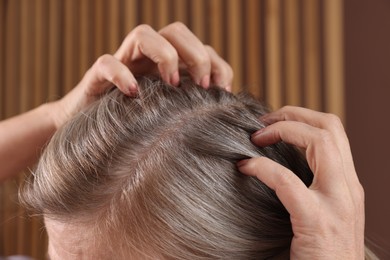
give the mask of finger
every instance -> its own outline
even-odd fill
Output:
[[[87,73],[86,77],[85,77],[87,89],[88,94],[93,95],[97,95],[102,93],[114,85],[118,87],[121,91],[127,95],[132,95],[137,92],[137,84],[136,80],[134,76],[127,67],[111,55],[106,54],[98,58],[98,59]]]
[[[226,89],[226,90],[230,92],[233,79],[233,71],[231,67],[225,60],[221,58],[211,46],[206,45],[205,48],[209,55],[211,63],[211,83]]]
[[[343,159],[344,163],[348,176],[349,181],[354,182],[354,183],[359,182],[356,173],[354,166],[352,155],[350,148],[349,142],[347,137],[342,123],[340,119],[336,116],[332,114],[325,113],[319,112],[304,108],[291,106],[286,106],[274,112],[270,113],[260,118],[264,121],[269,124],[275,123],[279,121],[295,121],[302,122],[306,124],[326,130],[333,134],[336,143],[340,151],[340,155]]]
[[[253,142],[257,145],[262,146],[266,146],[274,144],[283,141],[292,144],[301,148],[307,149],[311,143],[326,138],[321,135],[325,135],[326,131],[300,122],[292,121],[280,121],[259,130],[252,134],[251,138]]]
[[[265,115],[261,119],[269,124],[271,124],[280,121],[297,121],[305,123],[318,128],[326,129],[334,133],[340,134],[344,134],[344,129],[340,119],[336,116],[332,114],[315,111],[306,108],[291,106],[286,106],[276,111]]]
[[[186,64],[188,71],[192,77],[194,82],[204,87],[208,87],[210,83],[211,64],[210,57],[204,46],[200,40],[183,24],[179,22],[176,22],[165,27],[158,32],[171,43],[177,51],[182,61]]]
[[[273,189],[280,200],[292,217],[295,216],[299,216],[310,219],[312,201],[310,192],[303,182],[292,172],[288,169],[277,163],[265,157],[258,157],[238,162],[237,166],[241,172],[247,175],[256,177],[261,181],[265,183],[269,188]]]
[[[309,165],[315,176],[313,183],[311,187],[315,189],[318,188],[330,191],[342,191],[346,184],[346,174],[345,169],[341,155],[334,138],[327,130],[320,129],[300,122],[290,121],[281,121],[260,130],[252,135],[252,142],[260,146],[266,146],[277,143],[281,141],[306,149],[306,157]]]
[[[114,55],[117,58],[127,65],[133,71],[137,71],[136,61],[140,60],[145,57],[153,61],[157,66],[163,80],[168,83],[176,86],[179,82],[179,74],[178,69],[179,57],[177,52],[173,46],[163,37],[147,25],[140,25],[130,32],[120,47]]]

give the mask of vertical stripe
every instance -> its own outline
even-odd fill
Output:
[[[205,12],[205,4],[203,0],[198,0],[196,1],[191,1],[191,18],[192,16],[191,23],[191,28],[194,34],[203,42],[205,39],[205,25],[204,23],[206,15]]]
[[[50,0],[49,3],[49,41],[49,57],[48,80],[48,96],[50,100],[54,99],[59,98],[60,90],[63,86],[62,79],[62,71],[61,60],[62,44],[63,36],[60,25],[61,23],[61,16],[62,8],[60,4],[61,0]]]
[[[4,2],[0,2],[0,121],[5,117],[5,106],[4,102],[5,98],[5,70],[6,66],[5,57],[5,51],[6,47],[5,40],[5,34],[6,30],[5,26],[1,26],[6,24],[6,19],[5,4],[7,4],[3,1]],[[5,237],[4,220],[6,217],[6,213],[8,210],[5,205],[7,205],[6,200],[8,198],[8,194],[6,193],[6,189],[5,184],[0,184],[0,252],[5,252],[5,246],[3,242]]]
[[[299,19],[298,0],[289,0],[285,2],[285,42],[284,46],[286,55],[285,56],[285,71],[286,93],[287,97],[286,100],[289,105],[301,105],[301,95],[300,62],[299,63],[300,55],[300,51],[299,44],[300,46],[299,31]]]
[[[158,12],[157,15],[157,30],[160,29],[168,24],[169,20],[169,1],[167,0],[160,0],[156,2]]]
[[[95,17],[94,21],[95,21],[94,25],[95,31],[94,38],[94,42],[93,46],[95,51],[94,53],[94,57],[96,57],[100,56],[104,53],[104,49],[103,40],[105,35],[104,34],[105,13],[104,6],[104,0],[96,0],[95,2],[94,0],[95,14],[94,12]]]
[[[125,1],[124,2],[124,14],[123,12],[124,18],[124,27],[123,25],[124,30],[122,33],[122,39],[136,26],[138,17],[138,11],[137,13],[138,7],[138,1],[134,0],[127,0]]]
[[[48,46],[48,37],[47,33],[48,25],[46,21],[48,20],[48,10],[47,8],[48,4],[48,0],[36,0],[34,8],[35,13],[34,17],[35,23],[35,29],[33,30],[35,38],[34,55],[34,67],[33,65],[34,80],[33,85],[34,95],[33,106],[37,106],[45,101],[45,93],[47,93],[47,83],[48,61],[48,52],[47,54]]]
[[[245,47],[246,71],[244,72],[244,76],[246,80],[246,86],[248,91],[257,97],[260,97],[262,92],[261,88],[265,86],[261,86],[262,68],[262,58],[260,52],[262,43],[260,37],[261,23],[259,14],[261,6],[259,1],[255,0],[248,0],[245,11],[246,15],[245,20],[246,18],[246,29],[247,27],[245,38]]]
[[[0,120],[4,118],[4,104],[3,102],[4,96],[5,80],[4,82],[5,72],[5,29],[6,29],[4,25],[6,24],[6,9],[5,11],[6,2],[4,1],[0,1]],[[0,198],[0,217],[1,219],[2,209],[2,201]],[[0,251],[1,249],[1,244],[0,246]],[[1,232],[1,226],[0,231]],[[0,195],[1,197],[1,192]],[[1,233],[0,236],[1,238]]]
[[[233,69],[234,73],[233,86],[233,90],[237,90],[241,88],[242,80],[242,59],[241,46],[242,42],[241,31],[241,24],[242,20],[241,13],[241,6],[239,1],[233,0],[228,0],[227,3],[228,7],[227,20],[227,26],[228,30],[227,35],[228,41],[227,46],[228,54],[227,58]]]
[[[109,5],[108,6],[108,17],[105,19],[108,19],[108,32],[106,36],[105,37],[108,41],[108,48],[107,52],[111,54],[113,54],[115,51],[119,46],[120,42],[119,43],[120,35],[119,16],[118,16],[120,5],[119,0],[111,0]]]
[[[20,0],[15,0],[8,3],[7,9],[8,13],[6,16],[6,29],[5,46],[6,48],[5,59],[7,63],[5,67],[5,86],[10,86],[5,89],[4,93],[5,117],[8,117],[17,114],[19,111],[19,81],[20,75],[18,74],[20,69],[19,67],[20,47],[20,11],[21,11],[20,7],[21,5]]]
[[[325,90],[326,96],[326,110],[339,116],[343,120],[345,120],[345,112],[344,97],[345,93],[344,78],[343,42],[343,0],[328,0],[324,2],[324,15],[325,53],[324,57],[325,61],[325,74],[326,82]]]
[[[32,33],[34,30],[34,17],[32,17],[31,9],[33,9],[32,2],[27,0],[21,0],[21,14],[20,31],[21,35],[20,64],[20,90],[21,90],[19,98],[20,98],[20,111],[26,111],[31,108],[30,102],[31,100],[31,85],[33,82],[33,62],[32,64],[33,58],[31,54],[34,54],[34,34]]]
[[[187,25],[188,25],[188,19],[189,21],[187,14],[188,0],[174,0],[174,16],[176,21],[180,21]]]
[[[224,30],[223,21],[223,8],[222,10],[223,1],[221,0],[214,0],[206,2],[209,4],[210,20],[210,44],[221,56],[224,52],[224,48],[225,44],[223,41],[226,30]]]
[[[76,16],[74,13],[76,9],[75,2],[74,0],[69,0],[64,2],[64,12],[65,16],[64,23],[64,50],[63,55],[64,67],[63,71],[64,79],[63,77],[64,86],[62,94],[64,94],[71,90],[74,86],[75,72],[75,67],[79,64],[72,59],[78,55],[75,55],[76,50],[75,41],[75,31],[77,23],[75,22]]]
[[[305,107],[312,109],[317,110],[321,109],[320,88],[320,63],[319,56],[320,58],[319,41],[319,21],[318,17],[319,5],[319,0],[305,0],[303,5],[304,27],[304,64],[305,76],[304,80],[305,90]]]
[[[91,26],[92,21],[91,6],[92,2],[89,0],[84,0],[80,2],[80,30],[79,41],[78,43],[80,47],[80,55],[79,59],[80,69],[79,78],[84,74],[91,65],[91,56],[92,52],[90,52],[91,46],[95,41],[91,41],[93,34],[91,33],[93,26]]]
[[[141,8],[142,12],[141,13],[141,22],[144,23],[151,25],[153,28],[154,26],[154,21],[155,23],[154,14],[154,10],[155,8],[153,0],[141,0],[143,1],[139,1]]]
[[[267,0],[266,3],[265,26],[266,32],[265,46],[266,50],[267,81],[267,85],[266,98],[267,102],[275,109],[279,108],[281,105],[281,75],[280,52],[281,48],[280,37],[280,0]]]

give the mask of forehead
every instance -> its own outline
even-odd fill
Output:
[[[45,224],[49,238],[48,254],[50,260],[65,259],[95,259],[97,258],[90,258],[95,255],[98,248],[95,244],[95,239],[91,236],[91,232],[80,226],[63,222],[45,217]]]
[[[81,224],[76,224],[66,223],[45,217],[45,224],[49,238],[48,253],[49,259],[52,260],[110,260],[114,259],[112,254],[115,254],[115,259],[119,260],[122,259],[143,259],[146,257],[140,257],[134,252],[129,252],[126,250],[121,252],[117,252],[121,250],[120,241],[110,246],[115,246],[115,252],[113,252],[107,244],[101,239],[105,235],[97,236],[96,234],[91,228]],[[154,257],[151,259],[162,259],[158,257]]]

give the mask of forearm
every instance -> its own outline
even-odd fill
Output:
[[[38,159],[44,146],[54,133],[56,131],[56,127],[53,115],[55,115],[56,103],[49,103],[40,106],[30,111],[15,117],[0,122],[0,182],[15,176],[20,172],[28,167],[33,165]]]

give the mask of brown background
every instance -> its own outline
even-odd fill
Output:
[[[349,136],[353,151],[356,167],[366,192],[366,233],[370,239],[380,247],[378,251],[383,259],[390,259],[390,131],[390,0],[355,0],[345,2],[345,43],[346,85],[346,122]]]
[[[389,0],[164,0],[0,0],[0,120],[25,111],[47,101],[56,99],[63,95],[77,83],[87,69],[102,53],[113,53],[127,33],[138,24],[147,23],[158,29],[173,21],[179,20],[186,24],[202,41],[211,45],[232,65],[235,73],[234,91],[246,90],[267,101],[275,108],[287,104],[303,106],[314,109],[338,114],[345,122],[350,137],[359,175],[366,189],[367,203],[367,233],[371,241],[379,246],[384,257],[389,258],[390,239],[389,220],[390,213],[389,164],[389,135],[388,104],[390,81],[389,77],[390,13]],[[16,202],[18,184],[24,180],[23,175],[0,185],[0,255],[27,254],[40,259],[44,258],[46,240],[39,218],[29,219]]]

